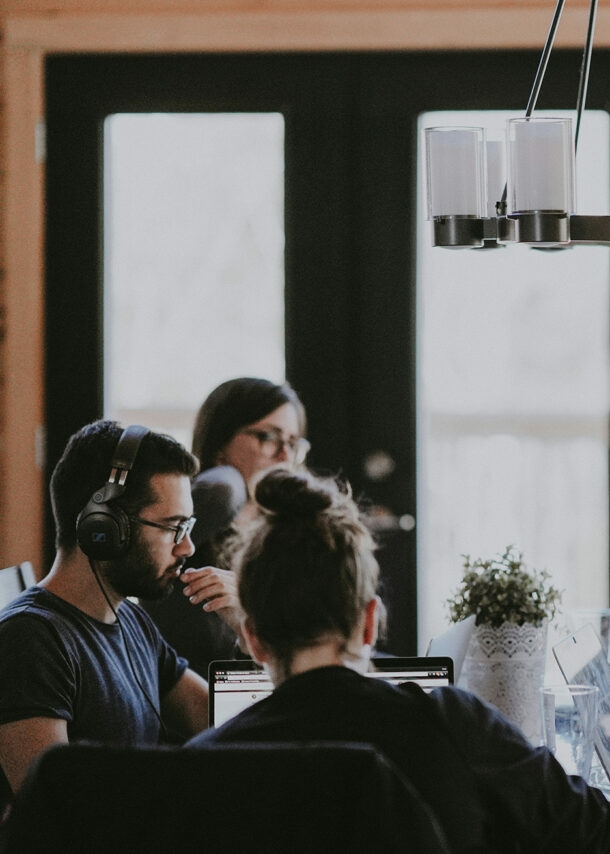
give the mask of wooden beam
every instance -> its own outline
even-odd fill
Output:
[[[36,141],[43,115],[42,95],[43,87],[41,54],[7,47],[4,58],[5,83],[4,124],[5,201],[4,220],[4,296],[5,330],[2,368],[5,380],[3,397],[2,464],[3,477],[0,483],[0,566],[31,560],[37,572],[41,570],[43,527],[43,486],[42,459],[44,414],[43,303],[43,168]]]
[[[40,51],[106,51],[117,52],[162,51],[374,50],[476,49],[495,48],[542,48],[552,18],[552,8],[546,5],[518,5],[482,6],[471,2],[460,7],[440,8],[436,5],[397,8],[394,4],[376,9],[305,10],[301,9],[249,11],[238,9],[203,11],[199,14],[164,13],[142,14],[67,14],[43,16],[14,16],[6,19],[5,36],[7,44]],[[557,47],[578,47],[584,44],[588,17],[587,6],[579,5],[565,9],[555,42]],[[595,45],[610,46],[610,6],[598,11]]]

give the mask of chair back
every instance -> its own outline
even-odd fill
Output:
[[[196,749],[124,749],[72,744],[49,749],[34,766],[18,796],[6,829],[3,854],[93,854],[123,851],[133,854],[170,854],[195,851],[205,854],[281,854],[355,852],[409,852],[413,854],[450,854],[432,812],[394,766],[369,745],[347,743],[247,744],[213,745]]]
[[[22,592],[23,588],[20,574],[18,566],[11,566],[0,569],[0,608],[8,604]]]
[[[17,566],[19,570],[23,587],[24,590],[36,584],[37,581],[33,565],[30,561],[24,561]]]
[[[32,564],[27,561],[18,565],[8,566],[0,569],[0,609],[8,604],[27,588],[36,582],[35,576]]]

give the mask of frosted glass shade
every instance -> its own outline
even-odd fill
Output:
[[[427,176],[427,203],[428,219],[449,216],[485,217],[487,212],[485,132],[483,128],[470,127],[466,128],[435,127],[425,129]]]
[[[573,213],[575,209],[574,145],[572,133],[572,122],[570,118],[543,118],[510,119],[507,123],[508,175],[508,214],[519,214],[536,211],[562,213]]]

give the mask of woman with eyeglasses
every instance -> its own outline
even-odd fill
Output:
[[[239,646],[239,612],[234,575],[231,571],[217,567],[219,551],[228,534],[253,515],[255,506],[250,494],[250,482],[258,473],[275,465],[299,466],[304,463],[310,445],[304,436],[306,429],[305,410],[297,394],[288,383],[277,384],[262,378],[241,377],[224,382],[212,391],[200,407],[194,426],[192,451],[199,458],[201,470],[191,485],[196,522],[191,534],[196,550],[170,596],[161,602],[142,602],[172,646],[189,660],[190,667],[207,678],[209,661],[247,654]]]

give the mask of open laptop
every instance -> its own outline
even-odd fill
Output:
[[[476,615],[472,615],[454,624],[443,633],[433,637],[430,641],[426,652],[426,656],[448,656],[453,660],[455,685],[459,683],[463,665],[475,626]]]
[[[596,685],[599,689],[599,721],[595,739],[596,751],[607,776],[610,777],[610,668],[600,640],[592,624],[586,624],[553,646],[553,654],[567,683]]]
[[[250,660],[212,661],[209,666],[209,726],[218,726],[248,706],[262,699],[272,692],[273,685],[267,673],[261,666]],[[367,675],[373,678],[382,678],[394,684],[399,684],[409,681],[417,681],[427,692],[438,686],[453,684],[453,660],[448,657],[398,657],[384,656],[371,659],[371,668]]]

